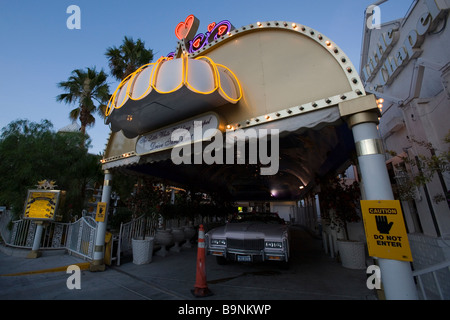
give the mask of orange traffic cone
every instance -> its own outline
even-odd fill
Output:
[[[208,288],[206,278],[206,270],[205,259],[206,255],[205,242],[205,234],[203,226],[204,225],[200,225],[199,228],[198,247],[197,256],[196,279],[195,285],[193,290],[191,290],[192,294],[196,297],[205,297],[210,296],[213,294]]]

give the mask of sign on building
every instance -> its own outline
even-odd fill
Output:
[[[406,229],[399,201],[395,200],[362,200],[361,205],[366,235],[369,255],[375,257],[387,259],[407,261],[412,261],[412,256],[406,231]]]
[[[98,201],[96,214],[95,221],[100,222],[104,222],[105,220],[106,215],[106,211],[107,203],[105,202],[99,202]]]
[[[60,200],[61,192],[60,190],[29,190],[25,206],[23,219],[41,220],[55,220],[55,215],[57,211]]]

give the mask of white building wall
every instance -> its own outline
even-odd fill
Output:
[[[449,147],[442,141],[450,129],[448,118],[450,107],[450,97],[448,84],[450,64],[450,27],[448,11],[439,9],[450,8],[450,1],[444,0],[437,3],[433,0],[419,0],[405,18],[383,25],[379,30],[373,29],[364,40],[367,45],[362,61],[362,77],[371,80],[365,83],[366,89],[385,99],[379,128],[386,149],[394,151],[398,154],[406,154],[412,159],[420,155],[430,156],[429,151],[413,142],[413,140],[432,143],[437,153]],[[416,205],[423,233],[430,236],[439,236],[450,237],[450,211],[447,202],[434,203],[433,197],[449,189],[449,175],[445,174],[443,186],[438,176],[425,187],[417,190]],[[383,55],[384,59],[377,59],[380,54],[376,49],[387,35],[391,34],[395,44],[388,49],[384,43],[386,51],[390,50],[389,55]],[[394,66],[394,75],[383,77],[389,64]],[[410,231],[419,229],[411,224],[412,219],[408,218]],[[401,56],[408,51],[414,51],[414,56]],[[379,65],[374,69],[367,68],[372,60],[372,66]],[[407,49],[408,41],[416,47]],[[390,30],[397,30],[393,33],[388,33]],[[423,32],[423,37],[417,34]]]
[[[430,156],[429,150],[418,145],[414,140],[431,143],[438,154],[450,147],[442,141],[450,130],[450,21],[449,16],[450,0],[418,0],[405,18],[382,25],[380,29],[366,30],[364,34],[361,67],[361,76],[365,84],[366,90],[385,100],[379,126],[380,133],[386,150],[393,150],[399,155],[407,155],[411,159],[421,155]],[[450,177],[447,171],[440,180],[437,174],[433,180],[424,187],[417,188],[414,202],[401,201],[414,260],[413,265],[416,270],[450,259],[450,211],[448,203],[444,201],[437,203],[432,198],[450,189]],[[374,55],[381,36],[390,30],[398,28],[392,39],[398,38],[397,42],[390,48],[390,53],[377,60]],[[394,66],[395,72],[391,77],[382,77],[382,69],[387,70],[387,60]],[[450,297],[450,278],[447,274],[441,278]],[[407,50],[408,41],[416,46]],[[372,69],[367,67],[372,56]],[[396,160],[387,156],[388,163]],[[413,38],[419,33],[423,33],[422,37]],[[414,53],[405,59],[405,53]],[[388,78],[388,83],[383,83]],[[375,64],[379,67],[374,69]]]
[[[271,208],[270,211],[278,214],[280,218],[284,219],[286,222],[290,222],[294,220],[296,215],[295,213],[296,211],[296,207],[295,202],[271,202],[270,204]]]

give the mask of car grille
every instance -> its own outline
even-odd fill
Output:
[[[264,249],[264,239],[237,239],[227,238],[227,247],[231,249],[252,250],[260,250]]]

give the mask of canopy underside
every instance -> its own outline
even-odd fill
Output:
[[[345,122],[340,119],[337,108],[329,108],[310,114],[307,120],[304,116],[291,118],[264,124],[254,129],[260,129],[283,128],[279,136],[279,148],[278,173],[274,175],[261,175],[261,167],[267,167],[275,164],[276,159],[271,159],[271,163],[263,165],[259,162],[255,164],[249,164],[247,142],[245,164],[238,164],[236,160],[227,164],[182,164],[176,165],[172,162],[170,150],[155,153],[120,161],[104,166],[105,169],[119,170],[126,173],[159,178],[168,183],[189,189],[212,193],[219,193],[224,198],[232,200],[259,200],[263,201],[278,200],[297,200],[314,185],[317,178],[346,167],[349,163],[355,148],[351,131]],[[203,142],[203,147],[207,146],[211,142]]]

